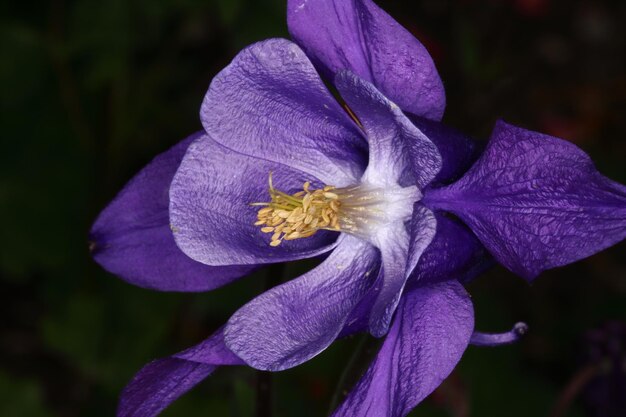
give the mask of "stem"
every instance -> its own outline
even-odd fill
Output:
[[[271,372],[263,371],[256,371],[256,382],[255,386],[256,392],[256,396],[255,417],[271,417],[272,415],[273,402],[272,395],[272,387],[273,385]],[[264,282],[263,289],[265,291],[281,283],[284,277],[285,267],[285,263],[279,263],[277,264],[273,264],[268,267]]]
[[[355,348],[353,353],[349,359],[340,376],[332,397],[327,415],[331,415],[335,408],[339,405],[340,401],[344,395],[344,388],[348,382],[348,380],[355,370],[361,359],[369,338],[369,333],[365,333],[360,336],[360,340]]]

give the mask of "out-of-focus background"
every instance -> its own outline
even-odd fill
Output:
[[[286,37],[285,0],[52,0],[48,2],[4,1],[0,6],[0,380],[0,417],[44,417],[113,416],[119,391],[144,362],[188,347],[206,337],[265,285],[262,273],[207,294],[158,293],[132,287],[102,270],[88,257],[87,232],[96,215],[134,173],[153,157],[200,127],[198,109],[211,78],[245,45],[270,37]],[[626,2],[579,0],[382,0],[378,2],[412,32],[430,49],[446,86],[448,102],[445,122],[483,141],[497,118],[568,139],[589,152],[602,173],[622,182],[626,182]],[[497,417],[559,416],[626,417],[626,272],[624,243],[580,263],[545,273],[531,286],[499,266],[468,286],[475,304],[478,330],[503,332],[521,319],[529,324],[531,331],[518,345],[492,349],[470,347],[454,374],[410,416]],[[363,369],[368,352],[376,346],[358,338],[341,341],[307,364],[272,376],[273,416],[322,417]],[[251,417],[255,415],[258,373],[242,367],[223,368],[165,412],[164,416],[220,416]],[[304,263],[289,267],[291,277],[308,268]],[[353,354],[365,342],[364,352]]]

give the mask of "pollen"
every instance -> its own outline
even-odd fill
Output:
[[[320,189],[310,189],[311,185],[308,181],[303,184],[302,190],[292,194],[285,193],[274,188],[272,180],[272,173],[269,173],[269,188],[270,202],[252,203],[251,206],[263,206],[257,212],[257,221],[253,224],[260,227],[263,233],[271,234],[270,246],[275,247],[281,244],[282,240],[293,240],[312,236],[319,230],[341,231],[339,219],[341,204],[338,193],[333,192],[335,187],[327,185]]]

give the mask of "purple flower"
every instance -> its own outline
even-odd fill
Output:
[[[339,416],[404,416],[439,385],[453,369],[470,341],[481,345],[512,342],[524,329],[519,326],[505,335],[473,334],[473,306],[461,283],[474,277],[489,263],[489,253],[503,265],[529,280],[544,270],[576,261],[622,240],[626,234],[626,188],[598,174],[587,155],[569,142],[498,122],[487,148],[479,155],[472,140],[439,124],[445,105],[444,88],[426,48],[369,0],[294,0],[288,2],[288,24],[296,44],[276,38],[246,47],[212,82],[200,111],[204,129],[155,159],[135,177],[98,218],[92,229],[93,256],[106,269],[137,285],[160,290],[201,291],[219,287],[264,264],[326,255],[324,262],[309,273],[264,292],[237,311],[223,328],[198,346],[145,366],[125,389],[120,403],[119,416],[153,416],[221,365],[246,365],[273,371],[293,367],[320,353],[338,338],[363,330],[386,339],[373,363],[335,414]],[[339,91],[347,110],[336,101],[318,75],[318,70]],[[462,223],[445,214],[453,213]]]

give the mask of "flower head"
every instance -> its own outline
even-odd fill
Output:
[[[132,380],[122,398],[120,416],[152,416],[220,365],[246,364],[263,370],[280,370],[298,365],[325,350],[336,338],[362,330],[385,339],[376,359],[335,416],[405,415],[451,372],[473,336],[473,306],[461,283],[477,275],[489,263],[487,251],[509,269],[531,280],[542,270],[572,262],[622,240],[626,234],[626,189],[599,174],[583,152],[569,143],[499,122],[486,149],[478,158],[476,146],[468,138],[439,124],[446,103],[442,84],[430,56],[422,45],[370,0],[291,0],[288,5],[288,21],[295,43],[280,39],[267,40],[244,49],[212,82],[200,110],[204,131],[161,156],[137,176],[97,220],[92,232],[98,262],[132,282],[158,289],[199,290],[217,287],[260,265],[328,254],[318,267],[300,277],[268,290],[238,310],[216,334],[194,348],[148,365]],[[475,334],[473,339],[483,344],[512,341],[516,331],[499,337]],[[346,106],[338,103],[318,75],[318,71],[334,84]],[[125,251],[139,256],[140,260],[120,257]],[[454,213],[462,223],[443,213]]]

